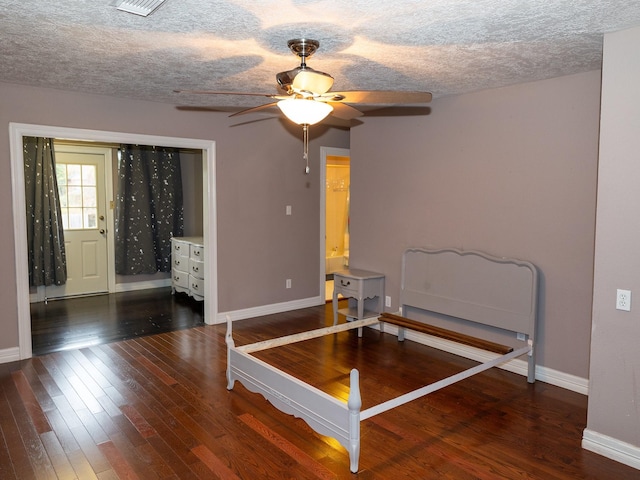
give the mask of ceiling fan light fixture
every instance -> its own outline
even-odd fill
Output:
[[[277,105],[287,118],[299,125],[312,125],[321,121],[325,118],[333,111],[333,107],[327,103],[303,98],[291,98],[277,102]]]
[[[304,92],[311,92],[315,94],[321,95],[329,91],[333,85],[334,81],[333,77],[331,75],[308,68],[299,71],[293,80],[292,85],[293,91]]]

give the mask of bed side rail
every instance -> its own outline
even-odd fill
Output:
[[[382,322],[393,324],[401,328],[405,328],[445,339],[502,355],[506,354],[514,350],[512,347],[503,345],[486,340],[445,329],[427,324],[421,322],[385,312],[380,315],[379,320]]]

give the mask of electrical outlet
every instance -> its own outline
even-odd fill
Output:
[[[631,311],[631,291],[629,290],[617,289],[616,305],[616,309],[624,311]]]
[[[385,307],[391,307],[391,296],[385,296]]]
[[[286,289],[290,289],[291,287],[291,279],[286,279]]]

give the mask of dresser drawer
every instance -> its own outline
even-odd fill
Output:
[[[190,292],[194,294],[199,296],[204,297],[205,287],[205,283],[204,279],[197,278],[192,275],[189,275],[189,288]]]
[[[172,269],[177,270],[183,272],[189,272],[189,261],[190,261],[188,256],[179,255],[175,253],[172,257]]]
[[[179,255],[189,257],[190,253],[190,243],[178,240],[174,238],[172,241],[172,255],[175,256]]]
[[[189,262],[189,274],[199,279],[204,279],[204,262],[196,260],[190,257]]]
[[[183,288],[188,289],[190,284],[189,280],[190,274],[174,270],[172,273],[172,282],[174,286]]]
[[[192,245],[194,244],[190,245],[190,258],[194,260],[203,262],[204,260],[204,247],[203,247],[199,245]]]

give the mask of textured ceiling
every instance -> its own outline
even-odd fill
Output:
[[[173,93],[173,89],[203,89],[276,94],[275,73],[297,67],[298,59],[287,49],[287,39],[303,37],[319,40],[321,47],[307,65],[335,76],[334,90],[369,90],[382,89],[432,91],[433,98],[600,69],[603,33],[640,25],[640,0],[433,0],[358,0],[342,1],[320,0],[168,0],[147,18],[116,10],[117,0],[0,0],[0,81],[161,102],[177,105],[243,107],[267,103],[262,97],[193,96]]]

